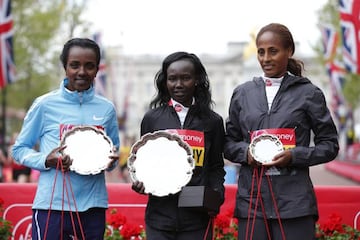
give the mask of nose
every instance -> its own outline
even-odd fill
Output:
[[[183,84],[183,82],[181,78],[178,78],[175,83],[176,88],[177,87],[181,87]]]
[[[78,70],[78,74],[81,75],[85,74],[85,67],[84,66],[80,66]]]
[[[263,58],[266,62],[267,61],[271,59],[271,55],[267,52],[265,52],[263,56]]]

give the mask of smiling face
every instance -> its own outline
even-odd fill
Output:
[[[275,77],[275,78],[284,76],[287,71],[288,60],[292,55],[292,49],[286,49],[279,35],[274,33],[270,31],[266,31],[261,34],[258,38],[256,43],[257,47],[257,58],[266,77]]]
[[[89,89],[93,82],[98,70],[96,54],[94,50],[90,48],[86,48],[75,46],[70,48],[67,61],[65,68],[66,75],[69,81],[68,85],[66,86],[69,90],[74,91],[83,91]]]
[[[166,84],[170,97],[176,101],[187,107],[191,106],[196,86],[197,81],[196,79],[194,66],[192,62],[187,60],[179,60],[171,63],[167,69],[167,79]]]

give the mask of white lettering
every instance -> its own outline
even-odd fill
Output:
[[[292,141],[294,136],[293,134],[276,134],[276,135],[279,139],[280,140],[285,140]]]
[[[190,141],[198,142],[198,143],[202,142],[202,137],[197,136],[185,135],[179,135],[183,141],[187,142]]]

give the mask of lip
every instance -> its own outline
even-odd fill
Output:
[[[174,93],[173,91],[174,96],[184,96],[185,94],[185,92],[181,91],[175,91]]]
[[[75,80],[76,84],[77,84],[81,85],[88,84],[88,81],[85,79],[77,79]]]
[[[264,65],[263,68],[265,71],[271,71],[273,68],[273,66],[271,65]]]

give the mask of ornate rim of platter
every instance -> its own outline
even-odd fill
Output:
[[[114,154],[113,144],[112,141],[106,134],[103,130],[93,126],[76,126],[71,129],[65,132],[62,138],[61,142],[61,146],[65,146],[67,147],[60,152],[65,155],[69,155],[73,162],[71,166],[70,165],[70,170],[74,171],[82,175],[97,174],[106,169],[108,165],[112,160],[112,159],[108,157]]]
[[[270,134],[263,134],[254,138],[251,142],[249,147],[250,153],[255,160],[261,163],[267,163],[271,162],[274,156],[283,151],[283,145],[282,143],[276,135]]]
[[[132,146],[127,164],[132,182],[138,181],[143,182],[145,189],[145,193],[151,194],[159,197],[177,193],[189,182],[192,176],[195,163],[191,147],[178,135],[165,131],[156,131],[156,132],[145,134]]]

